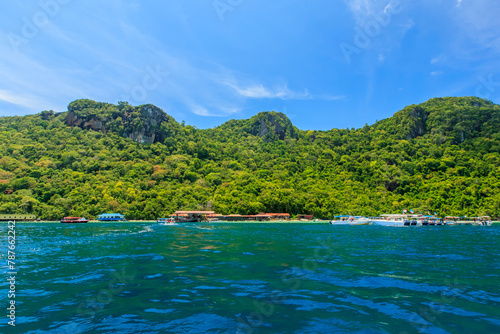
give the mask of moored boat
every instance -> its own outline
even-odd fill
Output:
[[[365,217],[357,216],[336,216],[336,218],[348,218],[346,219],[334,220],[330,221],[331,226],[332,225],[371,225],[372,221],[369,219]]]
[[[442,219],[434,216],[423,216],[419,218],[418,217],[417,221],[420,225],[425,226],[426,226],[447,225],[445,221],[445,220]]]
[[[89,220],[83,217],[65,217],[59,222],[64,223],[87,223]]]
[[[492,224],[492,222],[491,217],[487,216],[483,216],[479,217],[480,219],[480,224],[478,225],[483,226],[491,226]]]
[[[458,221],[460,218],[461,217],[450,216],[446,216],[444,219],[444,223],[447,225],[453,226],[456,225],[460,225]]]
[[[458,225],[465,226],[463,225],[482,226],[491,226],[492,224],[491,218],[489,216],[471,217],[460,217],[448,216],[444,218],[447,225]]]
[[[173,218],[159,218],[157,219],[157,223],[159,223],[165,225],[171,225],[175,224],[175,219]]]
[[[422,224],[418,219],[419,215],[394,214],[384,214],[377,218],[372,219],[373,225],[386,226],[402,227],[407,226],[421,226]]]
[[[98,219],[100,221],[124,221],[126,220],[124,215],[117,213],[104,213],[100,215],[99,214]]]

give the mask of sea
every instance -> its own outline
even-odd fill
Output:
[[[193,223],[170,225],[119,222],[78,224],[32,223],[0,224],[0,266],[2,273],[0,292],[2,315],[0,333],[261,333],[496,333],[500,333],[500,226],[431,226],[425,227],[333,226],[323,223]],[[7,238],[13,229],[16,238]]]

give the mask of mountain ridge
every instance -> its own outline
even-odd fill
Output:
[[[120,211],[131,219],[154,219],[180,209],[192,210],[211,209],[223,214],[238,213],[281,212],[314,214],[317,218],[329,218],[338,213],[368,215],[396,212],[411,208],[415,211],[457,215],[500,215],[500,106],[476,97],[432,99],[422,104],[407,106],[388,118],[358,129],[298,130],[283,113],[263,112],[244,120],[231,120],[211,129],[200,129],[180,123],[153,105],[131,106],[125,101],[115,105],[86,100],[74,100],[65,112],[44,111],[36,115],[0,118],[0,139],[4,144],[0,149],[0,213],[33,213],[45,219],[59,219],[63,216],[85,216],[92,219],[104,211]]]

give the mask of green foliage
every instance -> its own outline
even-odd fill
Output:
[[[153,219],[181,209],[211,209],[223,214],[254,214],[260,212],[288,212],[292,214],[312,214],[320,218],[329,218],[338,213],[372,215],[399,212],[405,208],[424,213],[436,211],[439,215],[483,215],[500,216],[500,106],[475,97],[432,99],[422,104],[409,106],[389,118],[357,130],[299,131],[284,114],[272,112],[260,113],[247,120],[232,120],[216,128],[202,130],[180,124],[154,106],[148,105],[134,107],[125,102],[115,105],[80,99],[71,103],[67,109],[83,122],[73,126],[66,125],[68,113],[42,112],[36,115],[0,118],[0,213],[32,213],[44,219],[59,219],[64,216],[85,216],[91,219],[106,211],[119,211],[131,219]],[[141,145],[132,133],[156,133],[154,142]],[[92,130],[81,125],[90,120],[103,122],[105,130]]]

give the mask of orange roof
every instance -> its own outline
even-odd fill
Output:
[[[181,217],[188,217],[188,215],[186,214],[175,214],[175,213],[168,216],[173,217],[178,216]]]
[[[176,211],[175,213],[176,215],[183,214],[214,214],[214,211]]]

